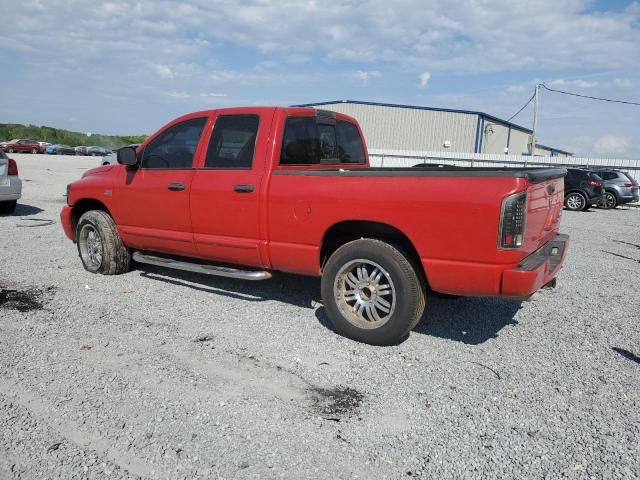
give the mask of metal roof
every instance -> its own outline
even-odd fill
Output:
[[[398,104],[393,104],[374,102],[351,100],[336,100],[334,101],[330,101],[310,103],[297,105],[292,105],[298,107],[313,107],[327,105],[338,104],[342,103],[375,106],[388,107],[403,108],[421,110],[436,111],[467,114],[474,115],[478,115],[499,123],[504,124],[531,134],[532,130],[522,126],[483,112],[467,110],[434,107],[410,105]],[[561,150],[553,149],[559,151]]]

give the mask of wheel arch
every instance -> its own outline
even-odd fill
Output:
[[[73,231],[75,232],[78,222],[82,215],[87,212],[93,210],[100,210],[105,212],[111,216],[111,213],[107,207],[104,203],[96,199],[90,198],[83,198],[75,203],[72,209],[71,219]]]
[[[428,282],[419,254],[413,243],[405,233],[396,227],[386,223],[367,220],[346,220],[337,223],[328,228],[323,235],[320,252],[320,269],[322,270],[328,259],[339,247],[351,241],[362,238],[375,239],[385,241],[399,248],[409,259],[415,266],[417,272]]]

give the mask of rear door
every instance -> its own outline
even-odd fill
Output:
[[[191,190],[191,209],[194,239],[198,255],[209,260],[255,266],[267,266],[266,247],[266,229],[261,212],[265,202],[263,185],[266,173],[266,158],[268,150],[273,110],[241,111],[231,114],[220,112],[214,119],[214,125],[202,164],[195,174]]]
[[[200,138],[208,119],[206,115],[199,117],[191,118],[171,124],[149,141],[139,153],[141,157],[140,168],[134,169],[125,168],[119,169],[119,177],[116,182],[115,190],[118,225],[122,237],[127,245],[134,248],[191,256],[197,255],[193,240],[189,199],[194,173],[193,165],[201,150]]]

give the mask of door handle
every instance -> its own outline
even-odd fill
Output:
[[[234,186],[234,191],[240,193],[251,193],[255,190],[255,186],[251,184],[238,184]]]
[[[177,182],[173,182],[168,184],[168,189],[172,191],[181,191],[185,190],[186,187],[184,183]]]

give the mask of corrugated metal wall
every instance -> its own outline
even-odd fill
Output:
[[[474,114],[416,109],[409,108],[343,103],[319,105],[317,108],[335,111],[349,115],[357,119],[360,124],[369,148],[401,149],[406,150],[444,150],[443,145],[445,141],[451,142],[450,151],[475,152],[475,138],[478,116]]]
[[[490,121],[485,121],[483,130],[482,153],[497,154],[504,154],[504,150],[507,145],[509,130],[508,126]]]
[[[530,133],[522,130],[516,129],[512,127],[511,131],[511,135],[509,149],[509,154],[517,155],[528,154],[528,145],[530,141]]]

